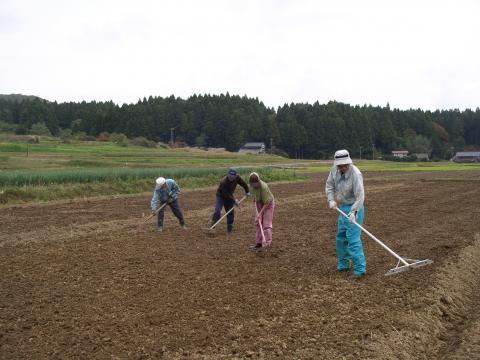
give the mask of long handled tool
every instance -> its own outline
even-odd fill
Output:
[[[258,209],[256,204],[255,202],[255,207],[257,218],[258,223],[260,228],[262,239],[262,248],[265,248],[266,246],[265,234],[264,233],[263,226],[262,221],[263,223],[263,219],[258,217],[259,214]]]
[[[415,268],[425,266],[433,263],[433,261],[428,259],[422,260],[418,260],[403,258],[397,254],[376,237],[355,221],[353,223],[369,236],[371,238],[381,246],[388,252],[398,260],[398,262],[395,268],[389,270],[385,275],[387,276],[392,275],[409,270]],[[348,218],[347,214],[337,207],[336,210],[345,217]]]
[[[167,205],[167,202],[164,203],[164,204],[159,207],[156,211],[144,219],[144,223],[145,223],[156,215],[161,210]]]
[[[231,206],[233,207],[225,213],[222,217],[209,228],[205,229],[207,233],[208,232],[212,232],[215,228],[228,214],[234,210],[235,206]],[[245,196],[240,200],[238,205],[240,205],[247,197]]]

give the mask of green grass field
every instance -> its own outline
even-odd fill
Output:
[[[85,142],[77,141],[66,145],[57,140],[47,140],[37,144],[28,144],[24,142],[9,142],[0,140],[0,170],[39,169],[87,168],[122,167],[136,168],[163,167],[215,167],[237,165],[257,165],[289,162],[290,160],[276,156],[264,155],[260,156],[254,155],[244,155],[235,153],[186,149],[175,149],[147,148],[136,146],[121,147],[109,142]]]
[[[410,172],[414,171],[418,172],[427,171],[480,171],[480,163],[468,163],[460,164],[452,162],[396,162],[376,160],[367,160],[355,161],[354,159],[354,164],[359,167],[362,172],[370,171],[387,172]],[[323,164],[316,164],[312,166],[306,165],[306,172],[329,172],[333,164],[329,163],[325,163]]]
[[[23,142],[0,141],[0,203],[4,204],[22,202],[51,200],[104,195],[131,194],[151,191],[155,177],[162,176],[176,179],[182,187],[197,188],[215,185],[221,177],[225,175],[228,167],[236,166],[245,177],[251,170],[259,171],[267,181],[297,181],[304,178],[293,171],[268,168],[264,165],[290,163],[295,161],[276,156],[262,155],[244,155],[222,151],[209,151],[186,149],[145,148],[137,146],[121,147],[108,142],[79,142],[64,144],[58,140],[50,139],[37,144],[27,144]]]
[[[0,204],[5,204],[35,201],[43,201],[103,195],[133,194],[151,190],[154,179],[159,176],[171,177],[177,180],[182,187],[193,188],[212,186],[225,174],[228,167],[237,166],[244,177],[254,169],[262,173],[266,181],[299,181],[305,178],[305,174],[330,171],[332,165],[331,161],[311,161],[288,159],[276,156],[264,155],[245,155],[220,151],[208,151],[189,149],[177,149],[145,148],[137,146],[122,147],[108,142],[76,142],[65,144],[56,139],[43,140],[38,144],[28,144],[24,142],[8,140],[0,136]],[[373,171],[384,172],[433,171],[480,171],[480,164],[457,164],[449,162],[417,162],[413,163],[374,161],[354,161],[363,172]],[[294,166],[295,170],[270,168],[266,165],[281,166]]]

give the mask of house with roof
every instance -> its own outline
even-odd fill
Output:
[[[409,152],[405,150],[394,150],[393,152],[392,150],[392,155],[397,158],[403,158],[407,157]]]
[[[458,163],[463,163],[480,162],[480,151],[465,151],[461,152],[457,152],[456,154],[451,160]]]
[[[429,154],[427,153],[415,153],[412,155],[416,156],[417,160],[423,161],[427,161],[431,160],[429,158]]]
[[[262,142],[249,142],[244,145],[240,148],[238,152],[240,153],[259,154],[264,154],[265,152],[265,144]]]

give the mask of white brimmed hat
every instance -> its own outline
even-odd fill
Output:
[[[351,159],[348,151],[346,150],[339,150],[335,152],[334,159],[334,164],[335,166],[348,164],[352,164],[352,160]]]
[[[156,187],[158,188],[164,185],[166,181],[167,180],[163,177],[158,177],[156,180]]]

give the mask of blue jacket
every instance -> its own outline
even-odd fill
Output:
[[[161,204],[166,202],[170,202],[177,199],[181,192],[180,188],[173,179],[166,179],[166,188],[155,188],[152,198],[151,203],[151,209],[156,211],[157,204],[159,200]]]

